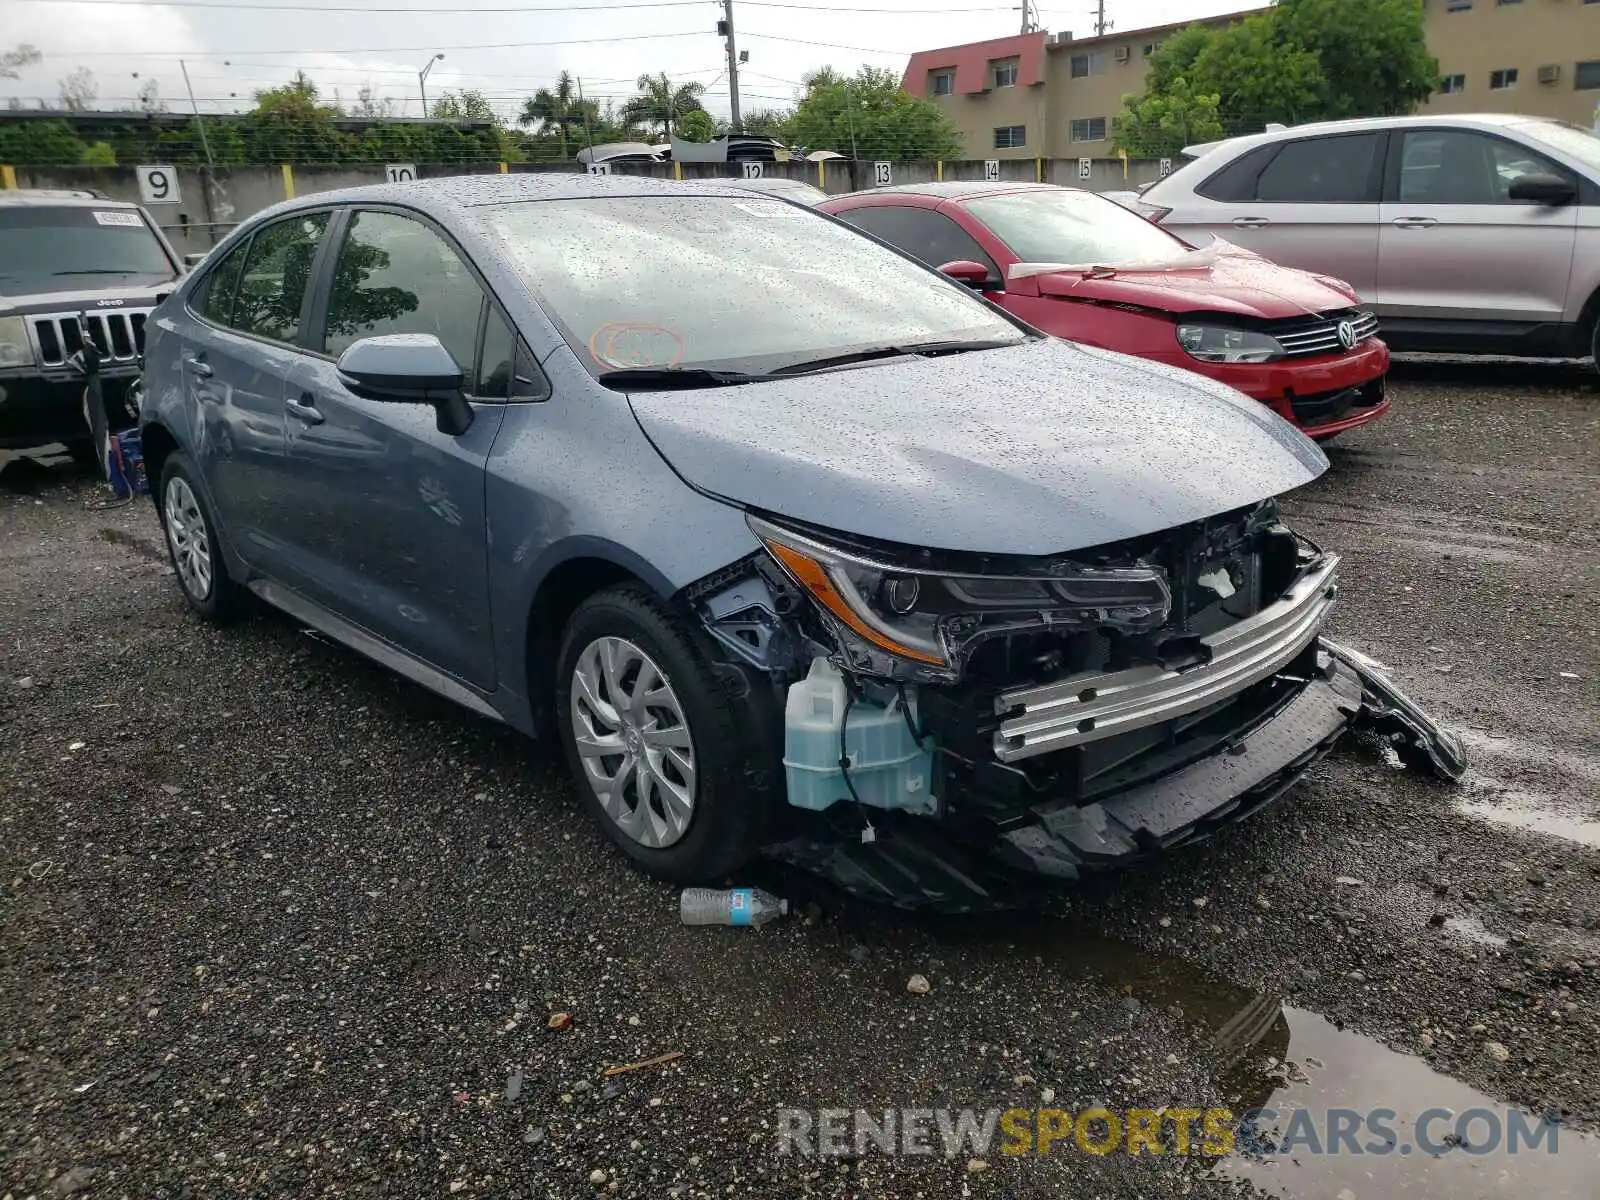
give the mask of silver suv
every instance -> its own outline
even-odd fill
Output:
[[[1144,192],[1139,206],[1151,219],[1182,234],[1191,229],[1213,232],[1279,263],[1348,279],[1380,315],[1385,340],[1395,349],[1465,353],[1578,356],[1596,353],[1600,339],[1600,136],[1564,123],[1509,114],[1362,119],[1284,128],[1188,149],[1194,160]]]

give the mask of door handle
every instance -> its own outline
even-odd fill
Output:
[[[200,378],[210,378],[213,374],[213,368],[202,359],[198,357],[189,357],[184,360],[184,365],[190,373]]]
[[[310,393],[305,393],[299,399],[291,397],[285,401],[286,412],[309,426],[322,423],[325,419],[322,413],[315,407]]]
[[[1233,218],[1232,223],[1237,228],[1254,228],[1264,226],[1270,223],[1270,218],[1255,216],[1244,216]]]
[[[1406,229],[1422,229],[1431,227],[1437,224],[1436,218],[1420,217],[1403,217],[1394,219],[1392,224],[1399,228]]]

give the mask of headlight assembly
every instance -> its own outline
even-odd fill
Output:
[[[1165,621],[1171,600],[1164,572],[1152,566],[1101,568],[1052,561],[1035,574],[985,575],[951,573],[891,562],[825,542],[750,515],[748,524],[792,582],[805,592],[835,629],[857,639],[871,649],[940,673],[958,672],[965,650],[988,633],[1058,626],[1112,624],[1131,629],[1155,628]]]
[[[31,366],[34,359],[28,336],[25,319],[20,317],[2,317],[0,321],[0,368]]]
[[[1228,327],[1194,324],[1179,324],[1176,330],[1177,339],[1184,350],[1192,356],[1203,361],[1222,363],[1263,363],[1275,361],[1287,355],[1283,347],[1274,337],[1261,333]]]

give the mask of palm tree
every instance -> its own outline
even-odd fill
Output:
[[[548,126],[553,126],[560,140],[562,159],[567,158],[567,132],[570,125],[582,122],[583,118],[576,82],[569,72],[564,70],[559,73],[554,89],[542,88],[525,101],[516,123],[525,128],[537,126],[541,132]]]
[[[664,137],[670,134],[675,118],[682,114],[704,108],[699,97],[707,90],[704,84],[697,82],[687,82],[674,87],[666,73],[662,72],[655,75],[644,74],[637,79],[636,84],[641,94],[624,103],[620,114],[624,121],[630,123],[658,124]]]

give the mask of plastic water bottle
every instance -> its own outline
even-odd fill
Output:
[[[762,925],[789,913],[789,902],[755,888],[740,888],[725,890],[702,888],[689,888],[682,892],[680,898],[680,915],[682,923],[689,925],[730,925],[737,926]]]

